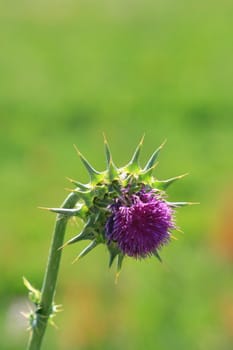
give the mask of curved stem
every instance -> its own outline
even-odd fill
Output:
[[[41,300],[40,307],[35,311],[36,315],[36,325],[32,328],[32,332],[29,341],[28,346],[28,350],[39,350],[41,346],[42,341],[47,325],[48,320],[50,315],[52,311],[52,307],[55,290],[61,257],[62,249],[58,249],[64,244],[64,237],[68,219],[66,216],[58,214],[56,220],[55,226],[50,248],[48,260],[43,282],[41,293]],[[62,208],[72,208],[75,206],[77,199],[77,195],[72,192],[66,199],[62,205]]]

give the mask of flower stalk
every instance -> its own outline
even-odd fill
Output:
[[[40,350],[44,334],[49,320],[54,311],[53,308],[53,302],[57,280],[61,257],[62,251],[63,250],[59,248],[63,245],[65,232],[68,220],[68,216],[65,216],[61,214],[57,214],[55,226],[51,244],[48,260],[42,287],[40,300],[36,304],[36,309],[33,314],[30,318],[31,322],[30,329],[31,329],[31,333],[28,345],[28,350]],[[77,195],[72,192],[67,198],[62,205],[62,208],[67,209],[71,209],[75,206],[77,199]]]

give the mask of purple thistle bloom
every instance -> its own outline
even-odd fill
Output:
[[[121,270],[123,260],[126,255],[137,259],[141,259],[154,255],[160,260],[159,249],[170,241],[171,235],[171,230],[176,228],[174,218],[175,208],[181,207],[192,204],[187,202],[170,202],[166,201],[166,192],[167,187],[177,180],[181,179],[184,175],[174,177],[164,180],[160,180],[152,174],[155,167],[158,156],[164,144],[161,144],[153,153],[143,168],[139,165],[139,157],[143,142],[143,138],[139,143],[131,159],[125,166],[118,168],[113,161],[110,149],[106,140],[104,140],[107,165],[107,169],[101,172],[94,169],[84,156],[77,150],[82,162],[90,176],[90,183],[84,184],[71,179],[71,182],[76,186],[72,194],[73,198],[72,207],[52,208],[50,210],[57,213],[63,218],[68,218],[74,216],[78,217],[85,223],[82,231],[69,240],[65,245],[72,244],[80,241],[89,240],[91,241],[81,252],[77,257],[77,260],[87,255],[100,244],[105,244],[109,252],[109,267],[111,267],[114,261],[117,260],[117,272]]]
[[[113,241],[117,243],[119,248],[123,254],[136,258],[144,258],[156,252],[160,247],[169,242],[170,238],[170,229],[175,228],[173,220],[173,211],[166,202],[157,194],[151,189],[148,193],[143,189],[135,194],[129,194],[127,190],[125,190],[121,197],[116,199],[114,203],[110,207],[112,214],[109,218],[105,226],[106,234],[109,243]]]

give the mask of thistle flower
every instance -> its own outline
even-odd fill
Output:
[[[116,242],[121,252],[126,255],[136,258],[144,258],[158,252],[157,251],[160,247],[169,242],[170,236],[169,230],[175,227],[173,221],[173,210],[169,206],[154,190],[150,190],[147,193],[144,189],[134,194],[124,193],[120,198],[116,198],[114,202],[110,207],[112,214],[107,221],[105,228],[107,237],[110,242]]]
[[[137,147],[130,162],[125,167],[117,168],[114,163],[108,144],[105,138],[105,150],[107,162],[107,169],[101,173],[95,170],[81,153],[77,151],[90,176],[90,182],[85,184],[69,179],[75,187],[64,202],[61,208],[46,208],[58,214],[55,226],[46,269],[41,290],[37,290],[24,278],[24,283],[29,292],[30,300],[35,304],[35,310],[28,315],[31,333],[28,350],[39,350],[41,345],[48,321],[54,325],[53,319],[60,307],[54,303],[54,297],[61,256],[61,247],[84,240],[90,240],[89,244],[78,256],[75,260],[79,259],[87,254],[100,244],[104,244],[110,253],[109,266],[111,266],[114,260],[117,260],[117,268],[118,274],[125,256],[141,259],[153,255],[160,259],[159,252],[160,248],[169,242],[171,237],[171,230],[176,228],[174,217],[176,208],[193,203],[183,202],[167,202],[165,190],[171,184],[185,175],[179,176],[165,180],[159,180],[153,174],[157,159],[163,144],[154,152],[143,168],[139,165],[139,156],[142,146],[143,138]],[[82,231],[76,235],[65,244],[63,244],[67,222],[72,216],[76,216],[83,220],[84,226]]]
[[[76,149],[81,160],[90,175],[90,182],[87,184],[82,184],[74,180],[68,179],[75,185],[75,189],[71,192],[76,195],[76,203],[74,208],[70,209],[50,208],[50,210],[64,216],[78,216],[83,220],[84,224],[83,230],[67,242],[64,246],[78,242],[82,240],[91,240],[90,244],[78,255],[75,261],[79,259],[87,254],[100,244],[105,244],[110,254],[109,267],[117,258],[117,270],[121,269],[122,261],[125,256],[136,258],[145,258],[154,254],[161,261],[158,250],[170,241],[171,235],[171,230],[176,228],[174,217],[175,208],[192,203],[182,202],[167,202],[165,191],[170,184],[186,175],[179,176],[166,180],[159,180],[153,175],[153,171],[157,164],[156,161],[164,143],[154,152],[143,169],[139,164],[139,156],[143,142],[143,138],[135,150],[131,161],[125,166],[118,169],[115,165],[107,142],[104,138],[107,168],[104,172],[99,172],[93,168],[83,155]]]

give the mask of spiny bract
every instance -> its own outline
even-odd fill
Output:
[[[121,269],[122,261],[125,256],[130,256],[136,258],[143,258],[154,255],[161,261],[158,251],[163,245],[169,242],[171,235],[170,230],[176,228],[174,221],[174,212],[175,208],[187,205],[193,203],[183,202],[168,202],[166,199],[165,191],[170,184],[186,175],[186,174],[165,180],[158,180],[152,173],[157,164],[156,161],[161,150],[165,142],[156,149],[144,167],[142,169],[139,164],[139,156],[143,142],[143,137],[137,147],[130,162],[125,167],[117,168],[114,164],[108,143],[104,137],[105,150],[107,162],[107,168],[104,172],[99,172],[95,170],[81,153],[76,149],[82,162],[90,175],[90,182],[87,184],[82,184],[69,178],[76,188],[71,192],[75,194],[77,199],[75,207],[71,209],[61,208],[50,208],[51,211],[58,213],[60,217],[69,217],[76,216],[82,219],[84,223],[84,228],[80,233],[68,241],[64,246],[78,242],[82,240],[91,240],[90,244],[81,252],[75,260],[84,256],[100,244],[106,244],[110,254],[109,267],[117,258],[117,271]]]

